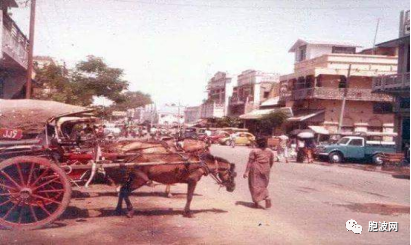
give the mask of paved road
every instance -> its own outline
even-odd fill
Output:
[[[21,244],[25,243],[36,244],[109,244],[113,243],[134,244],[344,244],[352,243],[359,244],[410,244],[410,198],[410,183],[408,179],[395,178],[390,174],[354,165],[344,165],[279,163],[275,165],[271,175],[270,192],[274,206],[269,210],[253,209],[246,180],[241,178],[249,152],[249,148],[239,147],[233,149],[223,146],[213,146],[212,152],[236,163],[239,175],[235,192],[229,193],[215,185],[211,178],[204,178],[199,184],[193,201],[192,208],[196,216],[192,220],[182,217],[181,212],[185,202],[185,185],[172,186],[173,198],[166,198],[161,194],[165,186],[145,187],[133,195],[132,200],[137,211],[136,216],[132,219],[115,216],[112,211],[116,202],[116,194],[113,188],[102,186],[94,186],[88,194],[76,193],[69,209],[57,223],[50,227],[41,230],[22,232],[0,231],[0,244]],[[368,221],[384,222],[399,222],[399,232],[368,232]],[[345,221],[353,219],[363,226],[363,233],[359,236],[345,229]]]

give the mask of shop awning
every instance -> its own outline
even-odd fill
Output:
[[[261,106],[274,106],[278,105],[280,98],[278,95],[277,97],[271,98],[261,103]]]
[[[240,119],[249,120],[253,120],[262,118],[265,115],[267,115],[274,112],[280,111],[286,114],[288,117],[293,116],[293,115],[292,111],[290,107],[281,107],[283,108],[268,109],[264,109],[254,110],[248,113],[239,116]]]
[[[325,110],[301,110],[296,112],[295,112],[294,116],[288,118],[287,121],[290,122],[301,122],[312,118],[321,114],[325,113]]]
[[[307,126],[316,133],[319,134],[325,135],[329,135],[329,131],[323,126]]]

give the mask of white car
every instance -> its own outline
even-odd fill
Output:
[[[117,127],[113,124],[107,124],[104,126],[106,126],[104,130],[104,134],[107,135],[111,134],[115,137],[118,137],[120,135],[121,131],[121,129]]]

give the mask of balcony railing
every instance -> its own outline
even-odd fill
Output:
[[[230,100],[230,104],[233,105],[238,105],[243,104],[246,102],[237,97],[231,97]]]
[[[380,76],[373,79],[373,83],[372,90],[376,92],[377,91],[385,92],[394,91],[409,91],[410,85],[410,74],[408,71],[407,73],[403,73],[390,75]]]
[[[293,101],[295,100],[314,99],[337,100],[342,100],[344,96],[344,89],[318,87],[314,88],[309,88],[283,92],[281,93],[281,97],[285,100],[289,100]],[[388,102],[392,102],[393,100],[392,96],[386,95],[374,94],[371,89],[357,89],[351,88],[353,89],[348,89],[346,97],[347,100],[358,101],[369,101]]]
[[[27,69],[28,59],[28,40],[26,36],[22,32],[17,25],[7,14],[3,14],[3,42],[2,46],[3,52],[9,56],[21,66],[25,69]]]

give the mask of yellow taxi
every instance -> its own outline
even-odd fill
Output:
[[[235,134],[235,144],[238,145],[250,145],[254,144],[255,140],[256,140],[254,135],[250,133],[246,132],[238,132],[236,133]],[[226,137],[223,137],[219,139],[219,143],[223,145],[230,145],[230,137],[227,133]]]

